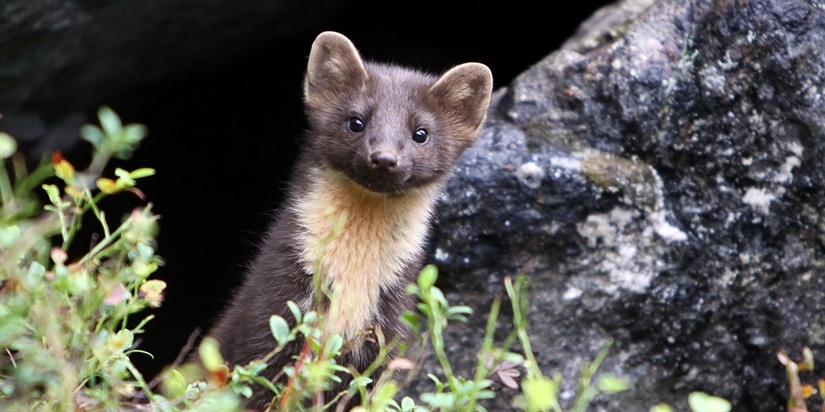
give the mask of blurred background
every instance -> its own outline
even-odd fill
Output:
[[[197,327],[206,329],[240,282],[274,211],[278,206],[297,150],[296,142],[305,127],[301,104],[301,84],[311,43],[320,31],[333,30],[348,35],[365,58],[439,72],[459,63],[478,60],[492,68],[497,88],[507,86],[514,77],[560,46],[590,14],[610,1],[549,2],[476,0],[396,2],[334,1],[100,0],[5,0],[0,6],[0,129],[14,136],[33,161],[51,150],[61,150],[65,157],[81,168],[89,159],[89,146],[78,139],[77,130],[84,123],[97,122],[95,112],[100,105],[110,105],[126,123],[137,122],[147,125],[150,134],[132,159],[113,164],[130,170],[140,167],[154,167],[159,173],[138,183],[162,218],[158,252],[167,262],[154,276],[168,282],[166,300],[148,327],[140,348],[154,354],[154,359],[136,354],[134,361],[149,377],[171,362]],[[125,213],[142,203],[126,194],[109,198],[104,207]]]

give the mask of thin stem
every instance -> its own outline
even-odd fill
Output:
[[[570,412],[584,412],[586,408],[598,392],[591,385],[591,379],[598,369],[606,357],[613,342],[612,339],[608,339],[604,347],[590,364],[583,368],[582,369],[582,375],[576,395],[576,400],[573,408]]]
[[[103,144],[99,149],[95,151],[92,161],[90,165],[87,170],[91,175],[95,176],[99,176],[102,174],[103,170],[108,163],[113,153],[112,151],[106,148],[107,144]]]
[[[37,167],[32,173],[27,175],[25,172],[25,164],[23,160],[19,160],[15,157],[14,162],[16,179],[15,190],[15,195],[19,198],[23,198],[42,183],[46,179],[54,175],[54,168],[51,163],[44,163]]]
[[[14,196],[12,186],[6,168],[4,159],[0,159],[0,196],[2,199],[3,205],[9,204],[12,200]]]
[[[131,223],[127,220],[107,238],[104,239],[99,243],[77,263],[79,264],[83,264],[87,262],[94,257],[100,253],[114,242],[119,236]]]
[[[153,402],[156,402],[155,396],[151,389],[149,388],[142,375],[137,369],[131,362],[127,357],[125,360],[125,364],[127,368],[135,378],[139,386],[143,391],[148,399]]]
[[[516,329],[519,340],[521,342],[527,362],[526,368],[529,376],[532,378],[541,378],[542,374],[539,368],[532,349],[531,344],[526,327],[527,321],[525,316],[526,312],[526,308],[524,296],[525,277],[519,276],[516,282],[515,288],[510,277],[505,277],[505,287],[511,300],[514,316],[514,325]]]
[[[443,333],[443,328],[444,320],[442,316],[443,309],[438,301],[432,297],[430,291],[426,291],[426,302],[430,307],[430,314],[428,317],[428,326],[430,338],[435,352],[441,366],[444,372],[451,390],[455,393],[459,392],[458,385],[449,361],[444,350]]]
[[[97,205],[98,199],[96,198],[91,201],[86,203],[92,210],[94,214],[102,225],[104,232],[104,237],[106,238],[110,237],[110,233],[108,225],[105,216],[104,212],[99,209]],[[85,191],[85,195],[87,199],[92,199],[91,193],[88,187]]]
[[[57,205],[56,209],[59,219],[61,227],[61,232],[63,243],[65,246],[69,237],[68,230],[64,213],[64,209],[63,205]],[[66,247],[67,250],[67,246],[63,247]]]
[[[466,411],[474,411],[476,403],[481,381],[488,375],[489,371],[484,362],[492,352],[493,342],[493,338],[500,309],[501,303],[501,296],[496,296],[492,304],[489,314],[484,337],[482,343],[482,347],[479,355],[474,378],[474,389],[468,405]],[[492,359],[492,369],[496,366],[501,357],[496,357]]]

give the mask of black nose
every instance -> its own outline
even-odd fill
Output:
[[[370,159],[371,164],[374,169],[389,171],[397,166],[397,158],[393,154],[385,152],[376,152],[371,154]]]

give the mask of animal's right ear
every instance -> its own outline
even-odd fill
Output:
[[[365,87],[368,75],[362,59],[351,41],[340,33],[328,31],[320,34],[313,43],[310,54],[304,85],[304,96],[306,104],[312,107],[323,107],[323,105],[335,104],[353,93],[362,92]]]

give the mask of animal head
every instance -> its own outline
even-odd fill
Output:
[[[345,36],[334,32],[324,32],[317,37],[311,48],[304,85],[304,101],[310,128],[308,136],[312,155],[371,191],[398,195],[408,189],[438,181],[445,177],[459,156],[474,143],[486,117],[492,89],[492,74],[484,64],[467,63],[454,67],[438,77],[401,67],[364,61],[355,47]]]

